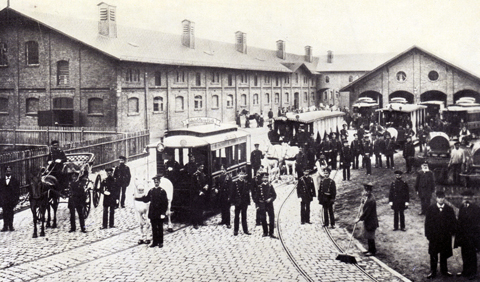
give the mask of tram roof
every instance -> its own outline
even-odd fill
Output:
[[[377,103],[371,103],[360,102],[353,104],[352,108],[353,107],[363,108],[368,107],[377,107],[380,105]]]
[[[230,131],[225,133],[225,132],[202,137],[198,136],[190,135],[177,135],[166,137],[163,142],[164,146],[170,148],[189,148],[200,147],[220,143],[225,143],[224,146],[228,145],[230,141],[240,138],[246,137],[250,135],[247,131]]]
[[[188,127],[174,129],[167,131],[166,136],[182,135],[188,135],[202,137],[211,135],[215,135],[219,134],[238,130],[238,127],[234,124],[208,124],[204,125],[200,125]]]
[[[427,107],[423,105],[413,104],[393,103],[389,103],[391,104],[387,104],[385,107],[381,109],[377,109],[376,111],[393,111],[409,113],[415,111],[419,109],[426,109]]]
[[[297,113],[288,113],[287,112],[286,117],[278,117],[274,119],[277,120],[286,120],[299,122],[306,123],[310,123],[315,121],[324,119],[332,117],[342,116],[346,114],[345,113],[340,111],[311,111],[313,112]]]
[[[419,104],[423,105],[442,105],[446,104],[442,101],[434,100],[430,100],[432,101],[424,101]]]
[[[477,105],[467,105],[469,106],[463,105],[453,105],[449,106],[445,109],[446,111],[455,112],[459,112],[466,111],[470,113],[479,112],[480,112],[480,104],[475,104]]]

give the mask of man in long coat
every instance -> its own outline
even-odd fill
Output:
[[[230,211],[231,203],[232,185],[233,185],[231,176],[225,169],[224,164],[221,167],[222,174],[217,178],[216,189],[218,195],[218,199],[221,212],[221,221],[218,225],[225,225],[229,228],[231,228]]]
[[[429,242],[429,249],[431,272],[427,277],[429,279],[435,278],[437,273],[438,255],[440,252],[440,267],[441,273],[445,276],[453,276],[449,271],[448,273],[447,259],[453,255],[452,248],[452,237],[455,233],[456,227],[456,217],[453,208],[445,204],[445,193],[442,191],[437,191],[436,196],[436,203],[429,207],[426,214],[425,225],[425,235]]]
[[[343,176],[343,180],[350,180],[350,169],[351,163],[353,159],[353,154],[351,148],[350,148],[347,140],[343,141],[344,146],[342,148],[340,155],[340,164],[342,168]]]
[[[427,209],[430,205],[432,194],[435,190],[434,176],[433,172],[429,170],[428,163],[423,163],[421,166],[421,170],[418,172],[415,185],[415,189],[421,201],[421,210],[419,215],[424,215]]]
[[[404,146],[403,153],[403,157],[405,158],[406,166],[406,173],[411,173],[415,154],[415,149],[414,145],[412,141],[412,137],[409,135],[407,135],[406,138],[406,142]]]
[[[385,141],[385,148],[384,153],[386,157],[386,164],[387,168],[391,168],[394,169],[394,160],[393,156],[395,152],[395,144],[391,137],[390,133],[387,132],[385,135],[386,140]]]
[[[376,202],[375,198],[372,193],[373,187],[373,183],[364,184],[364,192],[365,198],[361,200],[363,201],[362,213],[357,221],[357,222],[362,221],[364,222],[364,236],[368,243],[368,251],[364,253],[367,256],[373,256],[376,254],[375,235],[375,230],[379,227],[376,206]]]
[[[263,237],[269,236],[273,238],[278,238],[274,235],[275,217],[274,208],[273,203],[277,196],[273,186],[268,182],[268,174],[264,173],[262,176],[262,183],[255,188],[257,188],[253,196],[254,201],[257,207],[260,211],[260,220],[262,224],[263,230]],[[269,218],[269,223],[267,226],[267,221],[266,219],[267,213]]]
[[[393,231],[398,230],[399,224],[400,219],[400,229],[405,232],[405,223],[404,210],[408,208],[409,202],[409,189],[408,185],[402,178],[402,171],[397,170],[395,173],[396,181],[392,182],[389,194],[389,204],[394,211],[394,227]]]
[[[463,268],[462,272],[457,274],[457,276],[463,276],[473,281],[476,277],[477,271],[477,258],[476,251],[480,249],[480,207],[474,203],[472,197],[475,194],[470,190],[466,190],[463,194],[463,200],[462,205],[459,210],[458,218],[457,231],[456,229],[454,248],[461,247],[461,251],[463,264]]]
[[[256,175],[258,170],[259,169],[261,165],[261,161],[264,155],[260,149],[259,151],[259,145],[260,144],[256,143],[253,145],[255,146],[255,150],[252,151],[250,157],[251,163],[253,170],[253,175]]]
[[[3,218],[4,224],[3,228],[1,232],[9,231],[14,231],[13,225],[14,213],[14,208],[17,204],[19,199],[20,183],[12,174],[12,168],[8,165],[5,170],[5,176],[0,179],[0,204],[3,210]]]
[[[335,220],[333,211],[333,207],[336,196],[336,185],[334,180],[330,178],[330,174],[331,170],[328,168],[324,170],[325,177],[320,183],[318,194],[319,203],[323,206],[324,216],[324,227],[328,227],[329,224],[331,224],[331,229],[335,228]]]
[[[117,204],[119,192],[119,188],[116,184],[113,175],[113,168],[104,169],[108,175],[106,179],[102,181],[102,188],[104,196],[103,203],[103,214],[102,229],[106,229],[107,227],[114,228],[114,211]]]
[[[71,228],[69,232],[76,232],[75,214],[75,210],[78,214],[81,232],[86,233],[84,218],[84,214],[83,212],[86,200],[86,197],[84,187],[86,186],[88,178],[84,175],[78,180],[78,173],[74,172],[71,177],[71,179],[69,183],[70,193],[68,201],[68,207],[70,211],[70,220]]]
[[[238,175],[239,179],[234,183],[234,187],[232,191],[231,200],[232,198],[232,203],[235,207],[234,228],[234,236],[237,236],[238,234],[240,219],[240,213],[242,218],[242,228],[245,235],[252,235],[248,230],[247,219],[247,209],[251,202],[250,199],[251,184],[246,180],[246,173],[242,170]]]
[[[117,185],[119,188],[119,203],[123,209],[124,207],[125,209],[126,190],[130,183],[131,179],[131,175],[129,167],[125,164],[126,162],[126,157],[120,155],[119,160],[119,165],[115,168],[114,175],[115,180]],[[119,206],[118,204],[117,207]]]
[[[301,224],[307,223],[311,224],[310,219],[310,204],[313,199],[316,195],[315,188],[313,180],[309,175],[310,170],[304,170],[304,174],[299,180],[297,184],[297,195],[301,202]]]

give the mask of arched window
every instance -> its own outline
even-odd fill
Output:
[[[267,93],[265,94],[265,98],[264,101],[265,99],[265,104],[270,104],[270,97],[269,93]]]
[[[69,81],[69,62],[65,60],[62,60],[57,62],[57,85],[61,86],[62,85],[68,85]]]
[[[0,97],[0,112],[3,113],[8,113],[8,98],[6,98]]]
[[[184,97],[182,96],[177,96],[175,99],[175,110],[178,111],[184,111]]]
[[[330,82],[330,80],[329,76],[326,76],[325,78],[325,82],[328,83]]]
[[[253,105],[258,105],[259,103],[259,98],[258,94],[254,94],[253,97]]]
[[[406,80],[406,73],[402,71],[401,71],[397,73],[396,76],[397,81],[402,82]]]
[[[284,95],[284,103],[289,103],[290,102],[289,99],[289,94],[287,91]]]
[[[7,50],[8,52],[7,44],[2,42],[1,44],[0,42],[0,66],[8,66]]]
[[[88,101],[88,114],[103,114],[103,99],[99,98],[90,98]]]
[[[308,103],[308,93],[306,92],[304,92],[304,100],[303,98],[304,103]]]
[[[279,100],[280,94],[279,93],[275,93],[275,104],[279,104]]]
[[[38,109],[39,99],[37,98],[27,98],[26,101],[26,113],[29,114],[36,114],[38,113]]]
[[[226,107],[230,108],[233,107],[233,95],[227,95],[226,100]]]
[[[155,74],[154,80],[155,86],[161,86],[162,84],[162,79],[161,72],[159,71],[155,71],[155,72],[154,76]]]
[[[133,97],[128,99],[128,113],[132,114],[133,113],[139,113],[139,99],[135,97]]]
[[[212,108],[219,108],[219,96],[217,95],[213,95],[212,98]]]
[[[351,74],[349,77],[349,82],[353,82],[353,77]]]
[[[242,94],[241,97],[241,106],[246,106],[247,104],[247,96],[246,94]]]
[[[25,43],[26,65],[38,65],[39,63],[39,52],[38,43],[35,41],[29,41]]]
[[[153,102],[153,111],[156,112],[163,112],[164,110],[163,97],[154,97]]]
[[[203,97],[199,95],[196,95],[194,98],[194,108],[195,110],[199,110],[203,108]]]

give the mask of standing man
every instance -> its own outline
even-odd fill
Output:
[[[268,115],[269,123],[270,125],[272,122],[272,120],[274,116],[274,114],[272,110],[272,108],[270,108],[270,109],[267,115]]]
[[[427,279],[431,279],[435,278],[437,273],[438,255],[440,252],[440,270],[443,275],[449,277],[453,275],[448,270],[447,259],[453,255],[452,246],[452,237],[455,233],[457,221],[456,220],[453,208],[445,204],[445,193],[442,191],[436,191],[436,203],[429,207],[426,214],[425,225],[425,235],[429,242],[429,250],[430,257],[431,273],[427,275]]]
[[[231,176],[226,170],[224,165],[221,165],[221,175],[217,179],[216,187],[217,187],[216,191],[218,194],[219,204],[221,211],[221,221],[218,225],[225,225],[229,228],[231,228],[230,211],[231,204],[232,186],[233,185]]]
[[[349,126],[345,123],[344,125],[343,123],[343,128],[340,130],[341,140],[347,140],[348,138],[348,132],[347,127]]]
[[[426,144],[426,141],[428,136],[428,132],[424,129],[422,125],[420,125],[417,131],[417,135],[419,142],[419,151],[422,152]]]
[[[63,166],[66,161],[67,163],[67,158],[63,150],[59,146],[59,141],[54,139],[51,143],[51,146],[49,154],[47,158],[48,166],[47,170],[51,171],[51,175],[55,177],[58,181],[63,191],[67,184],[69,180],[62,172]]]
[[[353,157],[352,151],[350,148],[347,140],[344,140],[343,145],[344,145],[341,151],[340,158],[340,164],[342,168],[343,172],[343,181],[347,180],[350,181],[350,168]]]
[[[386,157],[386,164],[387,168],[391,168],[394,169],[394,158],[393,156],[395,152],[395,144],[392,139],[390,134],[387,132],[385,135],[386,140],[385,141],[385,148],[384,153]]]
[[[207,177],[203,171],[204,167],[203,163],[199,163],[197,167],[197,171],[193,174],[192,197],[192,212],[191,217],[194,229],[198,229],[198,225],[204,225],[203,220],[203,212],[206,199],[206,194],[208,191],[208,184]]]
[[[12,168],[8,165],[5,170],[5,175],[0,181],[0,204],[3,210],[3,219],[4,223],[3,228],[1,232],[9,231],[14,231],[13,225],[14,213],[14,209],[18,202],[19,198],[20,186],[20,182],[12,174]]]
[[[160,180],[163,175],[161,172],[160,174],[154,177],[153,178],[155,186],[154,188],[150,189],[147,195],[140,198],[135,198],[136,201],[150,202],[150,208],[149,206],[148,216],[151,222],[152,230],[152,243],[149,247],[154,247],[158,246],[159,248],[163,248],[163,222],[168,206],[168,200],[166,191],[160,186]]]
[[[250,159],[253,170],[253,175],[256,175],[258,170],[259,169],[261,165],[261,161],[264,156],[264,155],[260,149],[259,151],[259,144],[257,143],[254,144],[255,149],[251,153]]]
[[[130,183],[131,177],[130,171],[129,167],[125,164],[127,159],[123,156],[119,156],[119,163],[120,163],[115,169],[114,176],[116,183],[119,188],[119,204],[120,202],[122,208],[125,208],[126,189]],[[117,207],[119,206],[117,203]],[[120,194],[121,191],[121,196]]]
[[[459,211],[458,218],[457,231],[455,235],[455,241],[454,248],[461,247],[461,251],[463,264],[463,268],[462,272],[457,274],[457,276],[463,276],[471,280],[476,279],[477,269],[477,258],[476,251],[480,245],[480,207],[472,201],[474,193],[470,190],[467,190],[462,193],[463,197],[462,205]]]
[[[411,173],[415,154],[415,149],[414,144],[413,144],[411,135],[406,135],[406,142],[404,146],[403,155],[404,159],[405,157],[406,167],[406,173]]]
[[[424,215],[430,205],[432,194],[435,190],[434,176],[433,172],[429,170],[428,163],[426,162],[421,165],[421,170],[418,172],[415,185],[415,189],[421,201],[421,210],[419,215]]]
[[[78,171],[71,174],[71,179],[69,183],[70,190],[69,188],[70,193],[68,201],[68,207],[70,211],[70,218],[71,228],[69,232],[75,232],[76,230],[75,215],[75,211],[77,211],[81,230],[81,232],[86,233],[84,218],[84,214],[83,212],[86,199],[84,188],[87,183],[87,178],[85,174],[79,179]]]
[[[338,139],[338,138],[337,134],[333,132],[332,135],[331,146],[332,150],[331,157],[331,165],[333,170],[336,170],[337,168],[337,159],[338,153],[341,149],[342,145]]]
[[[402,231],[406,231],[405,227],[405,223],[404,210],[408,208],[409,202],[409,189],[408,185],[402,178],[402,172],[398,170],[395,173],[396,181],[392,182],[389,194],[389,204],[394,211],[394,227],[393,231],[397,231],[399,226],[399,218],[400,220],[400,228]]]
[[[371,141],[370,140],[368,135],[365,135],[364,139],[363,148],[363,157],[362,161],[366,168],[366,175],[370,175],[372,174],[371,165],[371,157],[373,153],[373,145]]]
[[[462,168],[462,164],[465,163],[465,155],[464,151],[460,147],[460,142],[456,141],[458,142],[455,142],[454,147],[451,151],[451,157],[449,162],[448,167],[452,169],[453,173],[453,178],[454,184],[461,184],[460,179],[460,173]]]
[[[115,179],[113,176],[113,168],[108,168],[104,170],[107,172],[107,178],[102,181],[102,189],[104,195],[103,204],[103,220],[102,229],[106,229],[107,227],[114,228],[114,211],[118,200],[119,188],[116,184]]]
[[[233,189],[231,199],[232,199],[232,203],[235,207],[234,228],[234,236],[237,236],[238,234],[240,219],[240,213],[242,218],[242,228],[245,235],[252,235],[248,230],[247,219],[247,210],[250,203],[250,189],[251,191],[250,184],[246,179],[247,174],[242,170],[238,175],[238,179],[235,183],[235,188]]]
[[[382,168],[382,154],[384,154],[385,150],[385,142],[383,139],[383,135],[379,134],[378,133],[377,138],[374,143],[375,164],[375,167],[380,168]]]
[[[316,197],[315,188],[312,178],[309,175],[310,170],[304,170],[304,174],[299,180],[297,184],[297,195],[301,202],[301,225],[306,223],[311,224],[310,219],[310,204],[314,197]]]
[[[324,169],[325,177],[320,183],[318,194],[319,203],[323,206],[324,218],[324,223],[323,227],[327,227],[331,222],[331,229],[335,229],[335,220],[333,211],[333,207],[336,196],[336,185],[334,180],[330,178],[331,168]]]
[[[379,227],[376,206],[376,202],[375,198],[372,193],[373,187],[373,183],[364,184],[364,194],[365,198],[362,199],[363,207],[362,213],[356,222],[363,221],[364,223],[364,236],[368,243],[368,251],[364,253],[367,256],[375,256],[376,252],[375,239],[375,230]]]
[[[276,239],[277,238],[274,234],[275,219],[274,208],[273,203],[277,196],[273,186],[268,182],[268,174],[264,173],[262,176],[262,183],[258,186],[254,196],[254,200],[258,209],[260,210],[260,220],[262,224],[263,230],[263,237],[269,236]],[[269,218],[269,223],[267,226],[267,221],[266,219],[267,213]]]
[[[351,144],[351,149],[353,157],[353,169],[358,169],[359,167],[359,157],[362,153],[363,155],[363,144],[359,139],[357,134],[355,132],[354,137],[354,139]]]
[[[308,164],[306,155],[305,155],[303,147],[299,147],[299,151],[296,156],[295,167],[296,167],[297,179],[298,179],[303,176],[303,171],[307,169],[307,166]]]

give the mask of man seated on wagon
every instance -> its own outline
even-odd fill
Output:
[[[47,171],[51,171],[51,175],[55,177],[62,187],[65,187],[68,181],[68,179],[62,172],[64,164],[67,162],[67,158],[63,150],[59,146],[59,141],[54,139],[51,143],[50,151],[47,160],[48,164]]]
[[[471,134],[470,132],[465,125],[463,125],[461,130],[460,131],[458,137],[459,135],[459,142],[462,144],[466,145],[471,139]]]

